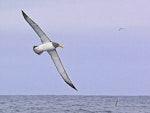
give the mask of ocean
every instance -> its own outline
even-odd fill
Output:
[[[0,113],[150,113],[150,96],[77,96],[61,95],[63,96],[51,95],[47,95],[23,96],[2,96],[1,94],[0,99]]]

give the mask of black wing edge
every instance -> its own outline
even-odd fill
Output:
[[[76,87],[71,83],[69,83],[65,81],[67,84],[77,91],[78,91]]]
[[[25,19],[28,17],[24,12],[25,11],[21,10],[23,15]]]

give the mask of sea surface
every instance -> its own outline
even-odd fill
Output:
[[[150,113],[150,97],[148,96],[68,96],[64,95],[60,96],[53,95],[43,96],[45,95],[41,96],[37,95],[39,96],[0,96],[0,113]]]

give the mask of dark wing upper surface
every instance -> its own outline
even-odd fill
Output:
[[[34,21],[30,18],[22,11],[22,13],[25,19],[33,29],[37,34],[40,38],[42,43],[48,42],[51,41],[41,29]]]
[[[58,54],[56,50],[51,50],[53,51],[48,51],[48,52],[52,59],[58,71],[66,83],[76,90],[77,90],[69,78],[63,66]]]

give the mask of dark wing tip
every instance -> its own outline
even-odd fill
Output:
[[[77,91],[78,91],[76,87],[71,83],[66,82],[67,84]]]
[[[75,89],[77,91],[78,91],[74,85],[70,86]]]
[[[28,17],[24,12],[25,11],[21,10],[23,15],[25,19]]]

